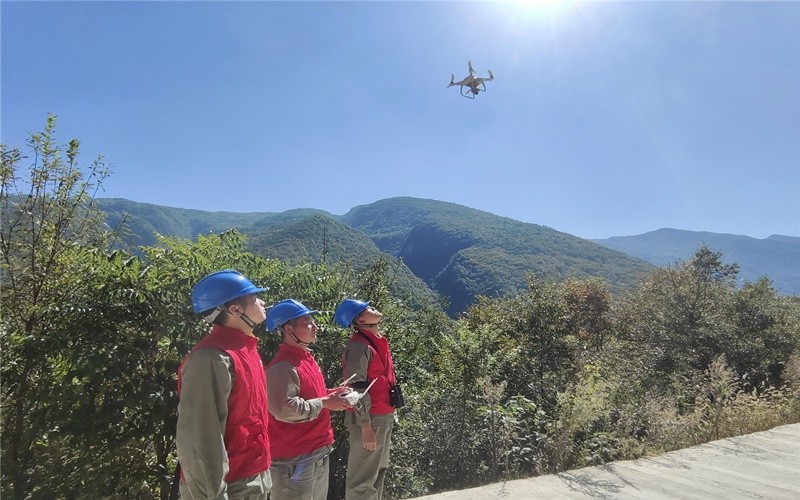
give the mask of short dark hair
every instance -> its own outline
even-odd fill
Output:
[[[231,305],[235,305],[246,306],[245,299],[255,294],[249,294],[239,297],[235,298],[227,302],[220,307],[220,312],[213,321],[213,324],[223,325],[224,322],[227,317],[230,316],[228,309]]]

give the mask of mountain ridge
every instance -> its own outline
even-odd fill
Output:
[[[520,221],[453,203],[398,196],[355,207],[341,217],[349,224],[365,232],[384,251],[403,259],[410,269],[431,287],[451,298],[450,314],[462,311],[472,303],[477,295],[499,296],[517,293],[527,288],[527,275],[531,273],[542,279],[559,281],[571,277],[596,277],[605,279],[613,291],[620,292],[634,285],[651,268],[644,261],[598,246],[587,240],[544,226]]]
[[[643,259],[657,266],[671,265],[689,258],[702,245],[723,253],[723,261],[739,265],[739,282],[755,281],[764,276],[769,277],[777,290],[783,293],[795,295],[800,292],[800,237],[774,234],[762,239],[742,235],[685,230],[670,228],[663,228],[638,235],[612,237],[605,239],[592,239],[597,243]]]
[[[97,199],[98,208],[106,212],[109,225],[118,224],[125,213],[131,230],[127,240],[130,245],[152,245],[155,233],[192,239],[199,234],[236,229],[248,236],[254,253],[273,258],[334,262],[348,261],[357,265],[367,265],[383,257],[399,261],[397,276],[407,290],[419,291],[424,287],[447,298],[450,302],[447,312],[453,316],[465,311],[478,295],[499,296],[518,294],[527,288],[527,277],[532,274],[539,279],[559,281],[570,277],[605,279],[613,293],[625,292],[657,265],[668,265],[690,258],[697,247],[697,234],[713,251],[722,251],[726,261],[732,260],[741,266],[743,280],[754,280],[763,275],[769,276],[780,290],[784,290],[783,276],[791,273],[787,266],[767,267],[758,258],[764,246],[774,262],[781,252],[800,255],[800,238],[776,234],[762,240],[745,236],[664,228],[633,237],[613,237],[602,240],[585,239],[542,225],[520,221],[454,203],[411,197],[395,197],[353,207],[344,215],[335,215],[319,209],[300,208],[279,212],[216,212],[160,206],[121,199]]]

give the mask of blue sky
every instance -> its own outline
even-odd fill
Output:
[[[88,2],[2,2],[1,134],[7,146],[24,146],[29,133],[42,129],[48,112],[58,116],[58,142],[81,139],[84,165],[101,153],[114,169],[100,196],[210,211],[272,212],[311,207],[342,215],[352,207],[399,195],[453,202],[587,238],[638,234],[664,227],[765,237],[771,234],[800,235],[800,2]],[[481,77],[491,68],[496,78],[475,101],[460,97],[457,88],[446,88],[451,73],[462,79],[470,58]]]

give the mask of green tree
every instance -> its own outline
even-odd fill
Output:
[[[598,351],[602,349],[613,333],[612,308],[612,295],[604,283],[597,279],[586,279],[582,280],[570,279],[561,284],[564,291],[564,300],[569,312],[566,320],[568,330],[574,333],[581,344],[580,349]]]
[[[59,329],[59,304],[71,301],[71,297],[82,288],[81,277],[70,272],[72,250],[76,243],[104,248],[110,236],[104,229],[101,215],[92,205],[93,198],[110,171],[101,156],[88,167],[79,166],[79,142],[73,139],[65,146],[57,145],[54,137],[56,117],[49,115],[43,132],[32,134],[28,142],[30,157],[23,156],[21,150],[1,145],[2,165],[0,169],[0,206],[2,210],[2,228],[0,232],[0,263],[2,270],[1,298],[3,306],[0,347],[2,352],[3,474],[7,479],[2,490],[16,498],[23,498],[47,472],[34,467],[38,446],[54,428],[60,409],[54,397],[58,392],[60,380],[54,373],[59,373],[58,356],[62,346],[53,332]],[[18,164],[26,160],[31,162],[23,174]]]
[[[577,339],[585,322],[580,319],[580,309],[566,299],[573,295],[570,290],[576,282],[566,284],[548,283],[529,275],[528,282],[529,288],[524,294],[508,299],[482,299],[464,315],[464,320],[470,329],[488,329],[494,332],[505,355],[496,355],[496,372],[508,381],[508,390],[510,394],[525,396],[543,408],[554,408],[557,393],[573,378],[580,347]]]
[[[726,317],[730,318],[731,326],[730,335],[724,347],[724,352],[731,369],[739,375],[747,386],[759,388],[763,385],[780,387],[785,381],[782,376],[783,367],[788,360],[787,354],[800,347],[800,327],[797,323],[799,316],[797,307],[791,297],[783,297],[778,294],[768,279],[763,278],[753,283],[748,283],[736,292],[726,311]]]
[[[735,292],[736,265],[723,265],[720,253],[715,253],[704,246],[699,249],[691,260],[669,268],[662,268],[653,272],[636,291],[629,295],[619,315],[620,325],[626,339],[632,341],[638,355],[645,357],[651,367],[649,383],[656,387],[663,387],[677,378],[698,376],[722,351],[729,331],[729,321],[725,314],[725,304],[732,300]]]

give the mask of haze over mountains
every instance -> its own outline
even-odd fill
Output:
[[[526,223],[452,203],[399,196],[359,206],[340,216],[316,209],[295,209],[280,213],[269,212],[255,213],[211,212],[160,206],[121,199],[97,199],[98,205],[107,215],[108,225],[115,227],[127,212],[127,246],[150,245],[155,242],[155,233],[189,239],[208,232],[217,233],[234,228],[249,236],[250,248],[254,253],[268,257],[300,261],[350,262],[357,268],[363,268],[383,257],[396,261],[395,282],[402,291],[435,299],[434,291],[449,300],[448,314],[455,315],[467,309],[477,295],[500,296],[519,293],[527,289],[526,278],[530,273],[542,279],[558,281],[571,277],[595,277],[604,279],[616,294],[632,286],[656,265],[666,265],[690,258],[702,243],[723,254],[723,261],[739,263],[743,280],[752,281],[762,276],[768,276],[780,292],[794,294],[800,289],[800,237],[772,236],[764,240],[730,235],[664,229],[641,235],[589,241],[542,225]]]
[[[590,240],[602,245],[645,260],[657,266],[672,265],[691,256],[698,247],[706,245],[713,250],[723,252],[723,261],[727,263],[735,263],[739,265],[739,279],[741,283],[755,281],[765,276],[771,279],[776,289],[782,293],[793,295],[800,294],[800,237],[774,235],[761,239],[740,235],[691,231],[666,228],[634,236],[618,236],[605,239],[596,239]]]

